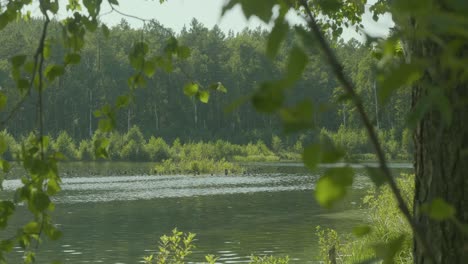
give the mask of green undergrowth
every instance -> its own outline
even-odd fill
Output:
[[[362,199],[362,207],[367,209],[368,216],[367,225],[354,228],[353,234],[339,234],[333,229],[317,226],[317,233],[320,251],[319,260],[328,263],[332,263],[331,259],[335,258],[337,263],[359,263],[370,260],[376,257],[378,251],[380,255],[384,250],[391,249],[397,249],[391,263],[412,263],[412,233],[411,228],[398,208],[397,203],[389,187],[385,186],[378,189],[374,188],[368,191],[368,194]],[[396,180],[399,186],[403,196],[412,211],[412,199],[414,191],[414,175],[402,175]]]
[[[211,142],[182,142],[178,139],[168,143],[164,138],[152,136],[146,139],[138,127],[134,126],[124,135],[117,132],[107,133],[96,132],[91,139],[76,141],[64,131],[56,137],[47,136],[49,143],[46,152],[61,152],[67,161],[95,161],[100,159],[96,153],[98,146],[96,142],[106,140],[106,159],[112,161],[140,161],[163,162],[168,160],[175,164],[185,167],[193,165],[187,161],[194,161],[211,166],[215,165],[212,161],[221,164],[228,162],[272,162],[286,159],[300,161],[300,149],[281,147],[274,150],[261,140],[241,145],[222,140],[218,140]],[[24,137],[15,138],[6,131],[1,131],[0,135],[7,148],[2,157],[8,160],[14,160],[22,145],[35,135],[31,133]],[[161,166],[167,167],[167,162]]]
[[[349,129],[341,127],[335,132],[323,129],[319,133],[312,135],[302,135],[293,143],[288,143],[276,135],[272,135],[270,142],[259,140],[245,144],[236,144],[223,140],[219,140],[208,142],[201,141],[195,142],[191,141],[183,142],[178,139],[168,143],[164,138],[152,136],[146,138],[136,125],[126,133],[113,132],[109,133],[95,132],[91,138],[77,141],[64,131],[60,132],[57,136],[48,136],[48,147],[45,152],[60,152],[67,161],[94,161],[102,159],[98,156],[105,156],[105,159],[112,161],[140,161],[161,162],[159,171],[172,171],[167,160],[184,169],[197,165],[190,162],[195,161],[202,167],[216,167],[217,163],[222,164],[226,162],[266,162],[289,161],[301,161],[303,146],[325,137],[331,140],[336,145],[346,150],[345,161],[376,161],[372,146],[368,141],[364,130]],[[379,131],[379,137],[389,160],[408,160],[408,154],[411,148],[407,133],[398,138],[394,131]],[[5,130],[0,132],[0,137],[6,147],[2,158],[9,160],[14,160],[22,145],[34,137],[34,133],[15,138]],[[96,155],[105,140],[106,155]],[[101,141],[101,145],[96,143]]]

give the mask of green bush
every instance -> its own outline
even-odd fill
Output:
[[[59,152],[63,154],[67,159],[72,160],[76,160],[78,155],[76,145],[72,138],[70,137],[66,131],[62,131],[52,145],[52,149],[56,152]]]
[[[196,234],[190,233],[186,234],[175,229],[174,229],[171,236],[164,235],[160,238],[159,247],[158,245],[159,252],[155,255],[153,254],[144,258],[144,263],[149,264],[180,264],[185,263],[185,258],[191,254],[192,254],[192,249],[196,247],[192,244]]]
[[[149,139],[148,143],[145,146],[145,150],[148,156],[151,161],[160,161],[168,159],[171,157],[171,150],[168,144],[161,138],[156,138],[153,136]]]
[[[387,243],[402,236],[404,238],[400,244],[400,248],[395,257],[395,261],[399,263],[412,263],[412,233],[411,228],[398,208],[397,203],[389,187],[385,186],[378,189],[373,189],[364,197],[362,202],[367,211],[370,230],[370,233],[358,238],[350,234],[338,235],[336,231],[329,229],[317,228],[317,233],[319,240],[320,256],[320,260],[330,264],[329,254],[331,249],[335,251],[337,263],[358,263],[376,257],[373,246],[383,242]],[[409,175],[403,175],[396,180],[405,200],[410,206],[410,211],[412,211],[412,199],[414,191],[414,177]]]
[[[132,139],[131,140],[125,143],[120,152],[120,157],[122,160],[133,161],[145,161],[149,158],[144,148],[144,146]]]
[[[143,135],[139,128],[135,125],[125,134],[124,139],[125,142],[129,142],[132,140],[136,143],[140,145],[144,145],[146,143]]]
[[[78,149],[77,154],[78,159],[82,161],[90,161],[94,160],[95,155],[94,154],[94,148],[92,142],[86,140],[82,140],[79,145]]]
[[[121,159],[120,152],[124,146],[125,145],[124,136],[121,134],[117,132],[112,132],[114,133],[111,133],[108,139],[109,139],[109,158],[112,160],[119,160]]]
[[[278,154],[279,153],[283,151],[283,143],[281,139],[277,136],[275,134],[272,138],[272,141],[271,146],[273,151]]]

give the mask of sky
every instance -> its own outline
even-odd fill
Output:
[[[221,16],[222,8],[227,0],[167,0],[167,2],[160,4],[159,0],[119,0],[119,5],[117,8],[120,12],[145,19],[154,19],[158,21],[166,27],[178,32],[185,26],[189,26],[193,18],[195,18],[204,25],[210,29],[216,24],[226,33],[230,30],[237,32],[242,31],[245,27],[254,28],[260,26],[268,29],[270,26],[265,24],[257,18],[250,18],[248,21],[243,14],[239,5],[229,11],[223,16]],[[385,15],[376,22],[372,19],[370,12],[366,12],[363,17],[364,30],[368,34],[375,36],[384,36],[388,34],[389,28],[393,26],[393,22],[390,15]],[[129,22],[132,27],[137,28],[142,26],[143,22],[139,20],[124,16],[115,12],[108,13],[111,9],[107,1],[103,1],[101,9],[101,14],[106,14],[100,17],[101,21],[110,26],[117,25],[123,17]],[[354,29],[345,30],[342,36],[345,41],[354,38],[363,41],[364,37],[356,33]],[[303,19],[292,13],[288,13],[289,23],[303,23]],[[67,0],[60,0],[61,10],[67,5]],[[32,9],[33,14],[39,14],[39,10],[36,4]],[[367,0],[370,5],[377,0]],[[62,13],[58,18],[64,18]]]
[[[169,0],[161,5],[158,0],[119,0],[119,5],[118,10],[127,14],[134,15],[146,19],[157,19],[161,24],[178,32],[185,26],[189,26],[192,19],[195,18],[207,27],[211,28],[216,24],[225,32],[232,30],[237,33],[246,27],[253,28],[260,26],[267,28],[269,27],[258,19],[254,18],[247,20],[244,16],[239,6],[237,6],[223,16],[221,16],[222,8],[226,1],[224,0]],[[385,36],[388,32],[389,27],[393,25],[390,15],[386,15],[377,22],[373,21],[370,13],[366,13],[363,18],[366,32],[374,36]],[[123,16],[116,13],[112,13],[101,17],[101,20],[111,25],[119,23]],[[343,37],[346,41],[352,37],[358,39],[363,39],[352,29],[344,31]],[[141,27],[143,22],[130,18],[124,18],[130,23],[132,27]],[[300,23],[302,19],[289,13],[290,23]],[[105,0],[102,9],[102,14],[111,9]]]

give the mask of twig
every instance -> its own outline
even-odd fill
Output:
[[[38,73],[39,71],[39,81],[38,90],[39,94],[38,98],[39,114],[39,131],[40,135],[41,153],[41,160],[44,160],[44,142],[43,138],[44,134],[43,117],[43,75],[44,53],[44,49],[45,37],[47,33],[47,28],[50,21],[50,20],[46,12],[44,12],[45,14],[46,20],[44,24],[43,34],[41,38],[39,57],[40,57],[39,64]]]
[[[34,58],[35,60],[35,69],[37,68],[39,82],[38,87],[39,96],[38,97],[39,119],[39,129],[41,152],[40,151],[41,160],[44,160],[44,142],[43,138],[44,134],[43,115],[43,76],[44,54],[45,41],[47,34],[47,32],[50,21],[50,19],[47,13],[47,10],[41,10],[45,18],[45,20],[39,45]],[[37,251],[39,244],[39,240],[43,231],[45,218],[45,213],[42,213],[40,229],[38,233],[38,239],[35,247],[35,251]],[[36,71],[36,69],[33,74],[34,78],[30,81],[34,82]]]
[[[342,85],[345,91],[348,93],[355,105],[357,110],[370,138],[371,142],[375,149],[378,159],[380,168],[394,195],[397,201],[400,210],[412,228],[415,238],[421,243],[423,250],[429,258],[431,262],[436,263],[436,259],[431,250],[429,244],[422,234],[416,223],[412,217],[408,206],[404,200],[398,187],[387,164],[383,150],[380,144],[375,130],[365,110],[361,99],[355,91],[354,85],[351,82],[346,76],[343,70],[343,66],[339,62],[334,53],[325,39],[308,5],[306,0],[300,0],[300,5],[304,7],[308,18],[307,22],[313,33],[317,39],[321,48],[325,54],[326,59],[327,59],[338,80]]]
[[[45,40],[47,33],[48,25],[50,21],[49,17],[46,14],[46,20],[43,27],[41,36],[38,47],[34,55],[34,63],[33,72],[29,84],[28,91],[22,97],[15,105],[9,113],[6,118],[1,121],[0,125],[0,129],[3,129],[6,125],[15,115],[28,98],[31,92],[32,88],[34,84],[34,81],[38,72],[38,67],[40,63],[40,57],[43,57],[43,52],[45,44]]]
[[[109,5],[111,9],[111,11],[115,12],[121,15],[126,17],[135,19],[139,20],[143,22],[148,22],[152,19],[146,19],[142,18],[122,12],[116,8],[115,8],[113,4],[109,3]]]

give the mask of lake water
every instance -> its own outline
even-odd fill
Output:
[[[315,228],[319,225],[347,232],[366,217],[366,212],[358,205],[370,183],[361,165],[355,168],[357,176],[347,199],[331,210],[321,209],[314,200],[313,191],[315,183],[323,169],[313,173],[308,171],[299,163],[251,164],[247,165],[247,173],[239,175],[200,175],[176,175],[166,176],[146,175],[153,165],[149,163],[70,163],[61,166],[63,178],[62,191],[55,199],[57,205],[54,214],[54,220],[65,234],[58,242],[45,242],[38,250],[37,263],[49,263],[54,260],[59,260],[63,263],[140,263],[143,257],[156,251],[159,237],[164,234],[169,234],[175,226],[180,230],[197,234],[195,243],[197,247],[189,261],[193,263],[202,262],[205,254],[213,254],[220,257],[218,263],[237,263],[248,262],[250,255],[289,255],[292,263],[314,263],[318,252]],[[410,164],[393,164],[395,173],[412,171]],[[8,180],[3,184],[7,192],[19,186],[19,180]],[[14,223],[21,223],[26,216],[22,208],[14,219]],[[21,248],[15,248],[12,263],[19,263]]]

